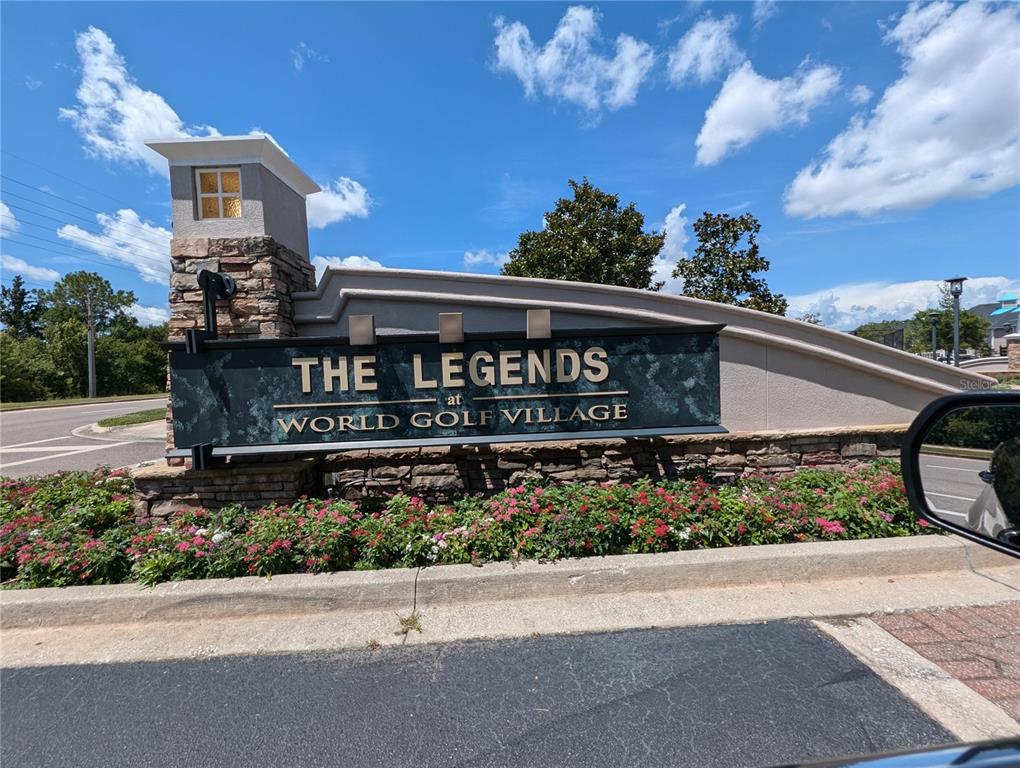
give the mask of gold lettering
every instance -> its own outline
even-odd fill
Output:
[[[543,407],[538,409],[537,423],[550,423],[554,422],[552,418],[545,418],[545,408]]]
[[[628,417],[627,408],[627,404],[622,403],[620,404],[614,404],[614,413],[613,418],[616,420],[626,420]]]
[[[378,430],[390,430],[395,429],[399,426],[400,420],[395,414],[378,414]],[[386,422],[387,418],[393,420],[389,423]]]
[[[335,380],[339,380],[340,388],[341,391],[347,391],[349,386],[347,364],[347,357],[339,357],[335,368],[333,361],[329,356],[322,359],[323,371],[323,377],[324,391],[333,393]]]
[[[426,379],[423,372],[422,357],[419,353],[413,356],[413,369],[414,385],[416,389],[421,389],[436,388],[438,384],[435,379]]]
[[[356,356],[353,358],[354,368],[354,379],[356,391],[374,391],[378,389],[378,384],[370,380],[376,376],[374,367],[376,362],[376,358],[373,354],[366,356]]]
[[[444,387],[461,387],[465,386],[465,382],[463,378],[463,361],[464,357],[463,352],[445,352],[441,354],[442,379]]]
[[[281,429],[288,435],[293,430],[299,433],[303,431],[308,421],[308,417],[304,417],[298,420],[293,417],[286,421],[283,419],[278,418],[277,421]]]
[[[508,350],[499,352],[500,376],[500,383],[503,385],[519,385],[523,383],[523,379],[520,374],[521,370],[521,360],[522,352],[518,350]]]
[[[607,351],[603,348],[596,345],[585,350],[584,361],[587,367],[584,375],[587,380],[594,383],[599,383],[604,381],[608,378],[609,372],[609,368],[606,362],[607,358]]]
[[[312,430],[318,433],[324,433],[333,429],[335,425],[334,418],[320,416],[312,419],[310,425]],[[320,426],[320,424],[325,424],[325,426]]]
[[[523,411],[522,409],[516,409],[511,417],[511,412],[505,409],[501,409],[501,414],[513,425],[520,416]]]
[[[528,350],[528,380],[529,384],[534,384],[539,380],[543,383],[550,383],[551,353],[549,349],[541,350],[541,358],[538,350]],[[540,377],[536,376],[536,371],[540,373]]]
[[[589,410],[589,418],[594,421],[605,421],[610,418],[609,407],[608,405],[594,405]]]
[[[412,414],[410,421],[411,425],[418,428],[427,428],[431,427],[431,414],[427,412],[417,412]]]
[[[487,410],[479,412],[480,420],[480,426],[486,426],[491,423],[492,415],[492,411]]]
[[[478,351],[472,355],[469,360],[468,369],[469,376],[473,384],[480,387],[495,384],[495,372],[493,364],[494,358],[489,352],[483,351]]]
[[[579,407],[576,407],[573,411],[570,416],[570,420],[575,420],[583,422],[590,420],[583,410]]]
[[[319,361],[318,358],[292,358],[292,365],[301,368],[301,388],[303,393],[311,393],[311,383],[310,372],[312,367],[318,365]]]
[[[354,429],[353,425],[354,417],[350,415],[342,415],[337,417],[337,427],[339,431],[350,431]]]
[[[459,421],[459,417],[457,413],[449,411],[441,411],[435,415],[434,421],[437,426],[444,428],[448,428],[456,426]]]
[[[576,381],[580,373],[580,357],[574,350],[566,349],[556,349],[557,361],[556,383],[566,383]],[[567,364],[569,360],[571,370],[567,370]]]

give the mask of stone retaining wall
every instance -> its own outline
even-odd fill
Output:
[[[815,432],[771,432],[501,444],[350,451],[310,458],[260,463],[245,462],[199,472],[161,463],[133,471],[136,487],[136,516],[140,519],[165,518],[183,507],[220,507],[234,502],[254,507],[272,502],[291,503],[303,495],[324,495],[330,487],[334,495],[354,498],[367,494],[405,492],[441,500],[474,493],[490,494],[533,478],[548,482],[626,482],[641,478],[668,479],[699,472],[717,480],[755,473],[783,473],[806,467],[845,469],[881,457],[898,458],[907,424]]]

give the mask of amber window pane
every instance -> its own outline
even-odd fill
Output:
[[[241,202],[239,197],[223,197],[223,216],[227,218],[241,218]]]
[[[240,193],[240,187],[239,172],[223,172],[221,175],[221,191],[225,193]]]
[[[218,199],[214,197],[210,198],[201,198],[202,214],[202,218],[219,218],[220,216]]]
[[[203,193],[215,193],[219,191],[217,181],[217,175],[214,171],[210,173],[200,173],[200,191]]]

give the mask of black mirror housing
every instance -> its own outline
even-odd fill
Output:
[[[975,392],[945,396],[934,401],[921,411],[907,432],[901,454],[901,466],[909,503],[916,514],[935,526],[1015,557],[1020,557],[1020,392]]]

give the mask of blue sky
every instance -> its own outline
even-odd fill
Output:
[[[327,191],[309,200],[312,253],[320,263],[376,263],[390,267],[494,272],[520,232],[541,227],[542,215],[581,176],[639,206],[649,227],[668,229],[661,271],[694,246],[690,223],[702,212],[753,212],[762,222],[761,247],[772,263],[769,283],[790,298],[795,312],[815,310],[834,327],[907,314],[935,300],[938,279],[960,272],[972,277],[966,298],[976,304],[1020,287],[1020,10],[1017,6],[877,3],[357,4],[193,3],[3,3],[2,19],[3,280],[20,271],[38,288],[71,269],[92,268],[138,296],[137,316],[154,321],[165,313],[169,195],[163,162],[142,146],[143,139],[267,131]]]

